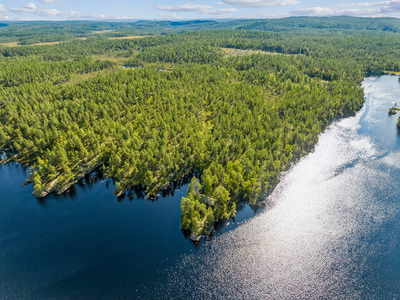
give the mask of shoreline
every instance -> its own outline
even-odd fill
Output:
[[[103,163],[99,163],[91,167],[86,170],[74,179],[64,182],[59,181],[58,177],[46,185],[43,189],[37,190],[33,190],[32,195],[38,199],[42,199],[53,193],[60,195],[68,191],[73,186],[87,176],[89,176],[102,167]],[[309,151],[305,151],[305,154],[294,159],[290,163],[287,167],[279,172],[269,188],[263,200],[258,199],[256,203],[252,205],[249,202],[250,207],[254,207],[261,206],[263,202],[265,202],[275,189],[280,182],[280,178],[283,173],[287,172],[292,168],[303,158],[313,152],[318,142],[318,140]],[[182,232],[186,231],[186,235],[188,235],[191,241],[197,244],[202,237],[208,237],[215,229],[216,223],[228,221],[230,219],[235,217],[235,215],[227,219],[215,220],[213,224],[208,229],[206,235],[186,230],[181,228]],[[333,122],[354,116],[362,109],[365,103],[365,98],[362,105],[356,109],[356,112],[348,113],[341,115],[335,115],[330,123],[318,135],[322,134]],[[194,171],[189,171],[186,175],[176,180],[171,182],[166,186],[159,188],[157,193],[151,194],[145,193],[145,198],[151,199],[164,190],[168,189],[175,182],[177,182],[185,178],[190,180],[188,177],[192,174],[197,173]],[[17,153],[12,157],[0,161],[0,164],[6,165],[15,162],[22,165],[23,163],[14,160],[18,155]],[[129,189],[124,189],[118,193],[112,192],[118,198],[124,195],[128,192],[132,191],[137,187],[132,187]],[[32,175],[26,179],[22,185],[23,187],[29,185],[34,182]],[[246,200],[241,200],[236,203],[246,203]],[[114,178],[104,176],[104,178],[115,180]],[[0,149],[0,152],[6,152],[6,149]],[[23,166],[31,167],[28,163]],[[145,186],[138,186],[143,190]]]

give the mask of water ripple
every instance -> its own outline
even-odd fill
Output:
[[[381,121],[382,116],[387,116],[387,104],[395,97],[392,93],[396,78],[386,77],[366,79],[363,85],[367,99],[365,108],[354,117],[334,122],[321,136],[315,151],[304,158],[284,175],[281,182],[266,202],[275,203],[271,208],[234,230],[216,238],[197,253],[184,256],[181,262],[168,271],[168,283],[160,283],[155,291],[157,297],[176,299],[380,299],[396,299],[400,297],[400,266],[398,256],[399,245],[400,195],[398,189],[399,182],[400,152],[391,152],[377,144],[374,131],[362,132],[364,128]],[[388,172],[388,167],[394,167],[396,174]]]

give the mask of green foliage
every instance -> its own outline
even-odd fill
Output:
[[[206,176],[204,182],[203,186],[204,190],[204,194],[208,196],[210,196],[214,193],[213,192],[212,180],[210,176]]]
[[[385,70],[399,70],[400,38],[396,36],[291,35],[243,30],[222,30],[183,33],[132,40],[109,40],[103,37],[46,46],[0,47],[0,150],[10,150],[16,160],[32,165],[34,189],[40,192],[54,185],[64,187],[99,166],[104,166],[105,174],[116,180],[115,194],[119,195],[137,186],[142,186],[152,196],[194,170],[199,174],[199,179],[193,179],[181,204],[182,228],[200,234],[207,234],[215,222],[235,216],[238,201],[247,201],[253,204],[266,197],[278,181],[278,175],[294,161],[309,152],[318,141],[318,136],[336,117],[354,114],[363,102],[363,92],[359,84],[365,75],[380,75]],[[244,50],[250,49],[278,53],[283,55],[261,54],[226,57],[220,47]],[[141,69],[124,70],[109,60],[94,60],[91,56],[123,58],[131,65],[142,65]],[[172,25],[183,28],[195,28],[219,26],[216,21]],[[91,78],[75,84],[60,84],[77,74],[92,74]],[[109,68],[113,73],[94,76],[95,72]],[[252,21],[254,26],[263,26],[271,21]],[[235,21],[236,26],[251,26],[247,21]],[[297,22],[301,25],[302,19],[292,19],[282,25]],[[149,29],[150,23],[136,26]],[[97,29],[110,28],[92,24]],[[320,25],[309,19],[308,24]],[[350,24],[346,18],[343,24]],[[328,26],[326,19],[322,26]]]
[[[80,21],[68,22],[64,21],[52,22],[41,21],[37,22],[1,22],[0,27],[0,38],[3,43],[12,42],[17,42],[21,45],[31,45],[37,43],[67,41],[84,37],[94,39],[109,37],[123,37],[131,35],[162,35],[181,32],[225,29],[246,30],[308,35],[351,35],[355,34],[362,35],[397,35],[400,31],[400,21],[396,18],[358,18],[342,16],[340,17],[295,17],[279,19],[247,20],[236,20],[220,22],[210,20],[166,21],[110,22],[94,22]]]
[[[36,57],[30,57],[25,59],[15,58],[17,59],[6,59],[0,60],[0,86],[5,87],[11,87],[20,85],[24,83],[34,83],[49,82],[53,84],[63,83],[70,79],[71,74],[83,74],[98,71],[115,66],[115,63],[108,61],[93,60],[89,57],[83,57],[78,60],[71,60],[60,62],[48,62]]]

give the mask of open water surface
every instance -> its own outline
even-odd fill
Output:
[[[313,151],[282,176],[282,181],[266,201],[265,209],[257,212],[246,206],[239,212],[235,222],[223,223],[212,237],[196,246],[180,232],[180,199],[186,193],[187,185],[178,186],[173,195],[160,196],[157,200],[118,198],[112,195],[113,183],[94,173],[64,195],[51,195],[40,201],[31,196],[32,186],[20,187],[29,172],[16,164],[0,166],[0,299],[119,299],[123,298],[156,299],[400,299],[400,136],[396,125],[398,116],[388,116],[388,110],[396,100],[400,105],[400,85],[397,76],[383,76],[378,78],[368,78],[363,82],[366,98],[365,106],[356,116],[334,122],[320,137],[319,143]]]

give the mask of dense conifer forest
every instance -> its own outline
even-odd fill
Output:
[[[360,86],[362,78],[400,70],[400,38],[397,34],[400,24],[396,19],[363,19],[340,17],[336,18],[295,18],[276,20],[161,22],[111,23],[80,22],[6,23],[0,29],[0,109],[0,147],[6,156],[2,163],[16,161],[31,166],[32,175],[26,182],[33,182],[34,196],[43,197],[52,192],[62,193],[84,176],[101,166],[106,176],[115,179],[115,195],[121,195],[139,186],[145,189],[147,195],[152,196],[191,173],[197,174],[190,185],[186,197],[182,198],[182,229],[192,232],[195,238],[209,233],[216,221],[234,217],[238,203],[246,201],[254,205],[265,198],[277,184],[279,174],[297,160],[311,151],[318,141],[318,136],[335,118],[353,115],[363,104],[363,92]]]

